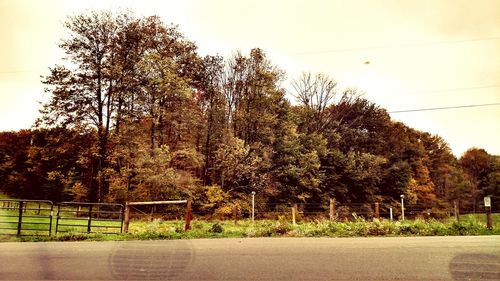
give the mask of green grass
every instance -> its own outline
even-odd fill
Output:
[[[88,221],[86,217],[77,218],[73,217],[64,218],[60,220],[58,238],[49,237],[49,227],[52,226],[51,233],[55,237],[56,223],[55,209],[53,212],[52,225],[49,224],[50,220],[48,216],[50,215],[50,210],[43,210],[39,212],[36,210],[28,210],[23,213],[22,235],[28,235],[20,238],[13,236],[17,234],[18,217],[19,213],[18,209],[10,210],[0,209],[0,215],[1,227],[14,229],[0,229],[0,241],[32,240],[34,241],[60,239],[61,240],[87,240],[92,239],[92,235],[96,236],[100,240],[107,240],[106,235],[95,234],[87,235],[87,229]],[[121,223],[118,221],[103,221],[93,218],[91,224],[91,232],[120,232]],[[46,216],[44,217],[29,217],[31,216]],[[30,208],[36,208],[31,205]],[[47,237],[37,236],[42,235]],[[60,225],[64,224],[68,226]]]
[[[184,221],[164,221],[156,220],[152,222],[136,220],[131,221],[128,234],[113,234],[109,235],[98,233],[86,234],[86,226],[76,227],[59,227],[60,230],[65,230],[69,232],[55,234],[56,221],[54,209],[54,218],[52,224],[52,236],[27,236],[17,237],[13,235],[0,235],[0,241],[78,241],[82,240],[93,241],[120,240],[184,239],[205,238],[277,237],[363,237],[386,236],[418,236],[496,235],[500,235],[500,214],[493,214],[493,230],[486,229],[486,215],[482,214],[468,215],[461,215],[459,224],[452,219],[444,221],[430,220],[421,220],[393,221],[383,220],[374,222],[361,219],[352,222],[330,221],[326,220],[302,221],[294,225],[285,217],[275,220],[257,220],[254,224],[249,220],[240,220],[236,224],[232,221],[215,221],[193,220],[189,231],[184,232]],[[86,225],[87,220],[83,217],[64,219],[63,224],[79,224]],[[9,226],[17,227],[17,217],[10,218],[0,217],[1,221],[10,220]],[[118,222],[94,221],[92,225],[110,225],[119,226]],[[47,222],[48,218],[23,218],[27,222]],[[1,215],[18,215],[18,210],[0,210]],[[48,231],[34,230],[31,234],[48,234]],[[47,225],[33,225],[33,228],[47,228]],[[27,211],[27,215],[32,214],[37,211]],[[104,228],[93,228],[93,230],[107,230]],[[114,228],[107,231],[120,231]],[[0,198],[5,196],[0,193]],[[13,229],[12,234],[17,233]]]
[[[152,222],[138,221],[132,221],[129,228],[129,233],[112,235],[96,234],[66,233],[41,237],[34,236],[19,237],[11,236],[3,241],[73,241],[86,240],[95,241],[118,240],[141,240],[174,239],[215,238],[271,237],[364,237],[387,236],[437,236],[480,235],[500,235],[500,224],[496,222],[493,230],[488,230],[483,222],[475,220],[463,221],[459,223],[451,221],[445,222],[432,220],[428,221],[419,220],[390,222],[385,220],[375,222],[360,220],[352,222],[334,222],[323,220],[308,222],[301,222],[294,226],[288,221],[282,219],[277,221],[265,220],[256,221],[254,225],[248,220],[242,220],[235,224],[231,221],[205,221],[193,220],[191,226],[191,231],[184,232],[184,221],[156,221]]]
[[[465,215],[460,215],[460,221],[468,222],[471,221],[476,221],[481,222],[486,224],[486,214],[467,214]],[[500,213],[493,213],[492,216],[492,220],[494,225],[496,224],[500,224]]]

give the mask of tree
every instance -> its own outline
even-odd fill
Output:
[[[333,112],[326,110],[337,94],[337,82],[331,78],[324,74],[317,74],[313,77],[311,73],[303,73],[299,78],[292,81],[292,86],[295,91],[294,96],[301,104],[304,109],[302,119],[304,120],[307,133],[319,132],[323,132],[325,128],[331,120]]]
[[[319,153],[325,153],[326,142],[321,139],[314,139],[314,136],[306,136],[298,132],[296,124],[292,123],[291,113],[287,108],[287,104],[285,104],[281,113],[278,117],[279,122],[275,129],[275,142],[273,146],[273,153],[271,173],[275,182],[277,191],[277,200],[288,202],[294,202],[299,201],[304,202],[314,197],[318,198],[321,192],[320,187],[323,177],[320,167],[320,162]]]
[[[457,165],[457,160],[452,153],[450,148],[446,142],[439,136],[435,135],[433,136],[428,133],[422,133],[421,138],[427,155],[429,160],[428,167],[432,181],[436,187],[436,194],[441,198],[445,198],[451,186],[450,178],[452,173],[454,173]]]
[[[484,186],[487,180],[488,175],[490,171],[491,159],[490,155],[483,149],[475,148],[471,148],[464,153],[459,160],[461,166],[469,176],[472,184],[471,187],[472,187],[471,192],[472,198],[473,212],[476,212],[476,207],[479,193],[480,189]]]
[[[47,85],[46,92],[51,94],[50,100],[44,105],[42,118],[37,122],[41,126],[61,126],[89,132],[95,130],[97,137],[97,156],[95,160],[96,182],[90,190],[92,200],[102,201],[107,192],[108,185],[105,172],[109,167],[114,137],[119,138],[122,127],[141,122],[146,116],[150,118],[151,147],[163,145],[162,135],[165,129],[165,111],[176,107],[176,100],[188,95],[191,79],[194,75],[197,63],[196,46],[183,38],[175,26],[167,27],[157,17],[135,18],[127,13],[116,15],[110,12],[92,12],[71,17],[65,24],[70,34],[60,45],[67,55],[67,65],[56,65],[42,81]]]
[[[223,90],[226,102],[227,121],[228,127],[232,129],[232,133],[237,137],[243,140],[245,144],[261,143],[265,145],[271,144],[273,140],[272,129],[276,122],[277,106],[283,103],[284,97],[284,90],[279,87],[280,82],[284,79],[284,73],[280,70],[267,59],[265,53],[260,49],[252,49],[248,58],[238,53],[229,61],[223,79],[224,86]]]
[[[42,112],[43,116],[38,124],[51,126],[58,125],[78,129],[96,128],[97,134],[97,143],[98,153],[96,169],[100,174],[97,181],[98,189],[91,189],[91,198],[100,201],[106,192],[106,185],[102,173],[108,165],[108,154],[111,125],[113,119],[117,114],[119,94],[120,90],[126,87],[120,83],[127,80],[121,76],[126,73],[123,69],[130,62],[121,60],[118,51],[118,45],[126,43],[119,41],[125,38],[126,29],[133,27],[135,22],[127,13],[116,16],[108,12],[90,12],[92,13],[70,17],[64,26],[70,31],[70,36],[59,45],[67,55],[68,66],[57,65],[50,69],[50,75],[45,77],[43,83],[47,85],[46,92],[52,94],[49,102],[45,104]]]
[[[210,182],[209,172],[212,168],[215,155],[214,153],[217,149],[219,144],[227,133],[226,127],[226,115],[225,100],[223,94],[222,83],[224,67],[224,62],[222,57],[218,56],[206,56],[203,61],[203,66],[202,70],[200,87],[198,89],[200,92],[200,107],[205,117],[206,127],[204,142],[204,147],[205,161],[203,171],[203,179],[205,184]]]
[[[80,134],[74,131],[60,128],[55,128],[48,130],[36,130],[32,131],[22,130],[16,133],[12,132],[0,133],[0,190],[16,197],[33,199],[72,200],[73,196],[73,186],[78,185],[89,185],[94,173],[89,163],[92,153],[91,146],[93,139],[92,135]],[[80,192],[80,198],[86,199],[88,195]]]

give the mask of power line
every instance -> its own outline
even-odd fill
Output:
[[[407,94],[412,95],[418,94],[435,93],[448,92],[463,91],[479,89],[496,88],[500,87],[500,85],[484,85],[482,86],[476,86],[457,88],[439,89],[410,92]]]
[[[391,48],[402,48],[423,46],[430,45],[458,44],[462,43],[482,41],[487,41],[496,40],[500,39],[500,37],[487,37],[489,38],[484,38],[468,39],[452,41],[444,41],[421,43],[395,44],[396,45],[384,45],[364,47],[348,48],[342,48],[329,50],[317,51],[306,52],[292,53],[292,55],[309,55],[330,53],[341,52],[359,51],[366,50],[382,49]]]
[[[488,104],[479,104],[469,105],[455,106],[445,107],[429,108],[413,109],[394,111],[390,111],[387,113],[398,113],[417,112],[426,111],[445,110],[452,109],[465,108],[480,107],[491,106],[495,106],[500,105],[500,103],[490,103]]]
[[[44,70],[18,70],[16,71],[0,71],[0,75],[19,74],[24,73],[30,73],[41,72]]]

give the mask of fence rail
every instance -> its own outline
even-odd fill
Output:
[[[57,204],[56,227],[55,233],[73,232],[71,233],[90,233],[113,234],[122,233],[123,225],[123,205],[119,204],[99,203],[66,202],[62,202]]]
[[[0,234],[8,235],[27,236],[50,236],[52,231],[53,207],[52,201],[44,200],[28,200],[0,199]]]
[[[78,233],[90,233],[113,234],[122,233],[123,223],[123,205],[119,204],[97,203],[67,202],[62,202],[55,205],[51,201],[45,200],[32,200],[0,199],[0,235],[35,236],[48,236],[52,235],[54,220],[54,205],[57,209],[55,224],[55,234],[67,232]]]

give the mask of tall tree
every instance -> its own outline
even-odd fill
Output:
[[[146,117],[151,117],[151,147],[162,146],[163,140],[165,110],[176,107],[176,100],[187,95],[190,81],[196,72],[193,65],[197,65],[196,46],[183,38],[176,26],[166,27],[157,17],[135,18],[128,13],[116,14],[109,12],[92,12],[69,18],[65,25],[69,32],[68,38],[63,40],[60,46],[66,53],[67,65],[58,65],[50,69],[51,74],[45,77],[43,82],[47,85],[46,91],[52,95],[42,110],[43,116],[38,123],[42,126],[65,126],[76,129],[97,132],[97,154],[94,165],[97,172],[95,188],[91,188],[91,199],[99,201],[103,200],[108,188],[104,171],[109,167],[113,136],[119,136],[123,125],[129,126],[132,122],[140,122]]]
[[[247,144],[251,145],[255,143],[269,144],[272,143],[272,128],[276,122],[276,113],[277,107],[284,99],[284,90],[279,86],[284,77],[284,73],[272,64],[261,49],[252,49],[248,58],[239,53],[229,60],[224,78],[224,93],[227,105],[227,121],[235,136],[243,140]]]
[[[476,212],[478,198],[481,193],[481,189],[488,185],[488,176],[492,171],[492,156],[487,153],[484,149],[476,148],[471,148],[462,155],[459,160],[461,166],[469,176],[472,184],[472,189],[470,190],[472,197],[473,212]]]
[[[106,191],[106,184],[102,172],[108,165],[108,159],[110,132],[113,119],[116,115],[120,89],[124,87],[118,83],[125,80],[120,76],[125,71],[116,71],[129,63],[119,59],[118,52],[119,40],[127,37],[122,35],[126,29],[132,26],[133,19],[127,14],[121,14],[116,16],[109,12],[92,12],[90,13],[70,17],[65,26],[71,35],[59,45],[67,55],[65,59],[69,62],[66,66],[58,65],[50,69],[50,75],[46,76],[43,83],[47,85],[46,92],[51,94],[50,100],[45,105],[42,111],[43,116],[40,123],[51,126],[58,125],[81,129],[95,128],[97,135],[97,146],[98,154],[95,165],[98,172],[97,189],[91,189],[91,199],[101,201]]]
[[[200,95],[200,106],[205,117],[206,127],[203,150],[205,155],[203,174],[203,179],[205,184],[210,184],[209,172],[212,168],[215,152],[218,148],[218,145],[227,133],[225,121],[226,114],[225,101],[222,90],[223,84],[223,79],[224,63],[223,58],[219,56],[206,56],[203,60],[203,66],[201,76],[201,82],[198,88]]]
[[[292,81],[292,86],[295,90],[294,97],[299,101],[303,108],[302,114],[306,116],[301,117],[304,120],[307,133],[315,133],[323,132],[325,128],[331,120],[332,116],[332,112],[327,110],[328,106],[333,102],[337,94],[337,82],[325,74],[317,74],[314,76],[310,73],[303,73],[299,78]]]

